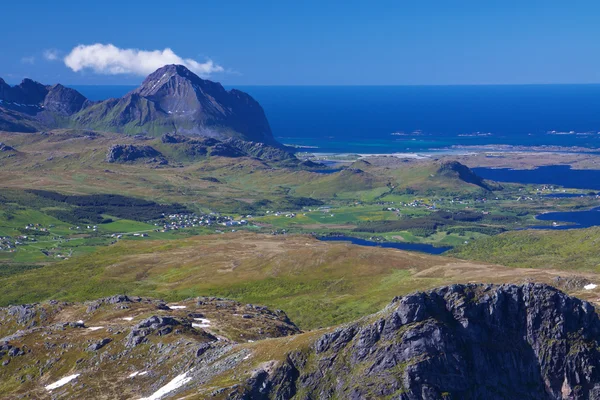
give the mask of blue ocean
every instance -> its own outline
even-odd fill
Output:
[[[242,86],[237,88],[251,94],[264,108],[275,136],[282,143],[303,147],[308,151],[323,153],[357,153],[361,154],[407,152],[428,152],[465,146],[501,145],[534,146],[545,145],[596,148],[600,148],[600,85],[508,85],[486,86]],[[73,86],[88,98],[95,100],[121,96],[134,88],[133,86]]]

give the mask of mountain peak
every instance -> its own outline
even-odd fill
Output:
[[[185,85],[196,84],[200,84],[203,80],[183,65],[178,65],[172,64],[170,65],[166,65],[158,69],[149,75],[147,77],[139,88],[138,88],[133,92],[145,97],[150,97],[155,95],[166,85],[170,83],[171,88],[179,87],[183,84]]]
[[[220,139],[235,138],[282,147],[273,137],[268,121],[262,108],[250,95],[236,90],[227,90],[219,83],[203,79],[183,65],[170,64],[161,67],[149,75],[139,87],[121,98],[92,103],[77,91],[60,85],[46,86],[28,79],[13,87],[0,83],[0,98],[5,108],[7,104],[16,112],[25,113],[35,118],[41,127],[77,126],[81,128],[156,135],[172,132],[184,135],[211,137]],[[65,115],[71,120],[64,120]]]
[[[197,76],[193,72],[183,65],[177,64],[168,64],[156,70],[153,74],[159,74],[163,73],[174,75],[178,75],[186,77],[193,76]]]
[[[165,82],[173,77],[178,77],[194,82],[198,82],[203,80],[191,71],[186,67],[182,65],[170,64],[171,65],[166,65],[158,69],[149,75],[147,77],[141,85],[140,89],[148,86],[152,86],[158,82]]]

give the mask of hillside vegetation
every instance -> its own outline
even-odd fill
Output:
[[[600,227],[593,228],[559,231],[532,230],[508,232],[503,234],[478,240],[453,250],[449,254],[458,258],[491,262],[509,266],[533,268],[551,268],[600,272]]]
[[[119,294],[151,296],[173,301],[199,296],[216,296],[283,309],[303,329],[322,327],[349,321],[376,311],[395,296],[452,282],[480,281],[501,283],[529,280],[549,282],[559,274],[569,277],[569,273],[549,270],[518,269],[460,261],[449,258],[381,248],[356,246],[344,243],[321,242],[307,236],[275,236],[246,233],[207,235],[175,240],[151,241],[123,241],[88,254],[32,270],[15,271],[10,277],[0,277],[0,305],[19,304],[51,299],[78,301]],[[593,291],[580,293],[585,297],[593,296]]]

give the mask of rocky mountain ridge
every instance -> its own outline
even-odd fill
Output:
[[[153,398],[274,399],[436,399],[600,399],[600,320],[591,304],[569,296],[548,285],[531,283],[522,285],[454,285],[396,298],[381,312],[334,329],[302,333],[281,312],[221,299],[203,298],[171,304],[153,300],[116,296],[78,306],[54,301],[45,305],[15,306],[0,310],[1,329],[0,358],[4,366],[0,367],[1,387],[18,398],[44,393],[63,398],[136,398],[149,395]],[[110,370],[117,385],[113,387],[101,383],[96,377]],[[72,379],[55,389],[48,389],[60,376]]]
[[[83,303],[70,303],[57,301],[0,308],[0,398],[13,398],[130,399],[157,392],[171,379],[171,375],[190,370],[196,365],[207,364],[200,374],[194,375],[194,381],[199,383],[236,364],[247,352],[231,357],[227,354],[237,343],[251,343],[262,339],[296,334],[300,331],[281,310],[272,311],[265,307],[211,297],[191,299],[173,304],[153,299],[117,295]],[[108,383],[100,376],[110,377]]]
[[[274,138],[262,107],[249,95],[236,89],[226,90],[221,84],[202,79],[181,65],[167,65],[150,74],[139,87],[121,98],[95,102],[90,101],[77,91],[58,84],[49,86],[27,79],[12,87],[0,78],[0,130],[16,132],[30,132],[56,128],[77,128],[131,134],[150,134],[156,136],[173,131],[183,135],[210,137],[221,139],[234,138],[282,147]]]
[[[332,398],[365,399],[379,398],[408,400],[419,399],[600,399],[600,361],[599,356],[600,322],[592,305],[566,295],[548,285],[528,284],[523,286],[456,285],[394,299],[387,309],[361,323],[349,324],[319,338],[308,351],[290,353],[274,372],[257,372],[231,399],[287,399]]]
[[[126,163],[142,161],[151,164],[166,165],[170,162],[160,150],[165,151],[170,157],[171,161],[177,162],[184,161],[196,161],[214,156],[233,158],[244,157],[251,157],[267,162],[273,162],[280,165],[297,166],[305,166],[294,155],[283,149],[257,142],[250,142],[232,138],[220,140],[214,138],[192,137],[170,133],[161,136],[160,143],[149,141],[153,138],[144,137],[139,140],[143,142],[149,142],[153,145],[141,144],[114,144],[108,150],[105,161],[109,163]],[[159,150],[151,145],[159,146]]]

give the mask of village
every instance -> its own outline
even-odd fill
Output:
[[[172,214],[167,216],[165,215],[161,220],[154,222],[154,226],[156,226],[155,232],[166,232],[174,230],[178,230],[197,227],[222,226],[228,227],[243,226],[248,224],[247,219],[236,220],[231,216],[225,216],[215,213],[211,213],[198,215],[194,213],[189,214]],[[253,218],[249,214],[246,218]]]
[[[12,252],[16,251],[16,240],[14,240],[9,236],[3,236],[1,237],[0,238],[0,251],[3,251]]]
[[[0,236],[0,253],[15,253],[20,248],[35,253],[41,251],[47,257],[59,259],[69,259],[79,246],[94,246],[107,240],[111,244],[123,239],[158,238],[157,234],[171,233],[188,230],[195,233],[212,232],[217,233],[234,232],[241,228],[251,227],[264,228],[273,235],[287,234],[290,226],[294,232],[301,232],[304,224],[317,222],[324,223],[323,230],[331,229],[329,220],[341,223],[355,224],[362,220],[361,214],[372,215],[368,207],[379,206],[378,211],[389,212],[402,219],[422,218],[434,211],[471,210],[487,215],[507,203],[537,203],[545,197],[598,197],[597,193],[574,193],[552,185],[538,185],[531,187],[523,187],[504,192],[501,198],[495,197],[489,198],[476,196],[469,198],[452,196],[431,198],[401,197],[395,201],[377,201],[369,205],[359,201],[354,202],[350,210],[338,206],[326,205],[294,211],[266,210],[257,212],[253,215],[223,215],[215,212],[195,213],[165,213],[158,219],[132,224],[120,219],[119,228],[101,224],[87,224],[64,226],[44,225],[34,221],[15,227],[14,234],[8,231],[3,232],[5,236]],[[64,248],[59,244],[69,242],[69,248]],[[204,228],[204,231],[193,231],[194,228]],[[310,226],[311,232],[319,228]],[[378,236],[370,240],[382,240]],[[312,212],[320,215],[311,217]]]

